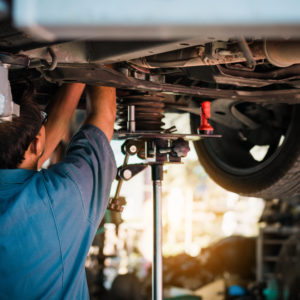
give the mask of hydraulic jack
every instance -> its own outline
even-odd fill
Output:
[[[205,135],[201,134],[193,135],[176,134],[169,130],[162,132],[135,131],[135,106],[128,106],[127,132],[117,132],[113,138],[120,139],[126,139],[122,146],[122,151],[125,156],[124,162],[122,166],[118,168],[117,178],[118,184],[116,192],[114,197],[110,199],[108,209],[121,212],[126,202],[124,197],[120,197],[120,192],[123,182],[129,180],[149,166],[151,167],[153,187],[153,263],[152,270],[152,300],[163,300],[162,271],[162,192],[163,170],[163,165],[167,163],[181,163],[181,158],[186,157],[190,149],[187,139],[196,140],[205,137],[221,137],[216,135]],[[141,159],[145,160],[145,163],[137,164],[128,164],[129,156],[137,155]]]

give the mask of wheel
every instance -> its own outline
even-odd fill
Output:
[[[221,134],[222,138],[203,139],[194,143],[199,160],[208,174],[217,184],[230,191],[248,196],[259,197],[266,199],[280,198],[282,199],[290,197],[300,192],[300,142],[299,138],[300,122],[300,105],[276,104],[263,105],[252,103],[241,103],[229,101],[224,106],[224,100],[217,100],[215,105],[212,101],[212,116],[210,122],[213,126],[216,134]],[[195,133],[200,121],[199,117],[191,114],[191,130]]]

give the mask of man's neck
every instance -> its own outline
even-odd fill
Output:
[[[25,159],[24,159],[21,164],[20,164],[16,167],[19,169],[24,169],[28,170],[37,171],[38,169],[38,162],[36,161],[29,161]]]

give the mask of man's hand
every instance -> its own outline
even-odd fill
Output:
[[[39,160],[38,164],[38,168],[40,168],[44,162],[48,159],[59,143],[68,131],[70,122],[73,114],[77,106],[83,91],[85,87],[85,84],[79,83],[72,83],[70,84],[65,84],[61,87],[53,98],[46,110],[48,114],[48,120],[45,126],[46,135],[45,146],[45,150],[42,156]]]
[[[111,87],[93,86],[87,86],[87,118],[84,124],[90,124],[95,126],[102,130],[110,142],[113,135],[113,128],[116,116],[116,89]]]

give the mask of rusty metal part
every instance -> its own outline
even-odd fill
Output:
[[[287,67],[296,64],[300,64],[300,41],[265,41],[264,44],[264,50],[266,57],[270,63],[274,65],[274,66],[283,67]]]
[[[254,70],[256,65],[256,62],[252,54],[252,52],[245,38],[243,37],[239,39],[239,45],[243,53],[245,58],[246,58],[248,65],[250,69]]]
[[[84,41],[80,40],[53,44],[51,46],[57,57],[58,63],[89,63],[106,64],[122,62],[150,55],[167,52],[177,49],[181,49],[206,43],[210,41],[209,39],[200,37],[198,38],[193,38],[169,41],[155,40],[157,41],[145,41],[141,42],[137,41],[114,41],[110,40],[106,41]],[[51,58],[48,52],[47,47],[43,46],[38,48],[22,51],[19,53],[25,55],[32,59],[36,59],[45,60],[50,62]]]
[[[265,72],[255,72],[244,70],[234,69],[230,69],[220,65],[216,66],[222,75],[237,77],[242,77],[245,79],[252,79],[273,80],[283,80],[287,81],[291,80],[300,75],[300,65],[295,65],[288,67],[274,70]],[[269,81],[272,83],[279,83],[277,82]]]
[[[222,74],[220,75],[213,75],[214,80],[217,84],[221,84],[232,85],[240,87],[250,87],[259,88],[267,86],[273,84],[282,83],[281,80],[261,79],[252,78],[248,78],[233,76],[220,73]]]
[[[58,61],[57,57],[54,51],[51,47],[48,47],[48,51],[50,55],[52,60],[50,64],[49,65],[48,70],[51,71],[52,71],[57,67]]]
[[[254,90],[240,90],[212,88],[207,88],[192,86],[186,86],[177,84],[159,83],[140,80],[133,78],[128,78],[121,73],[105,67],[101,68],[91,65],[87,66],[82,64],[79,68],[75,66],[63,65],[65,66],[58,66],[53,72],[45,71],[43,74],[46,80],[57,83],[70,82],[84,82],[88,84],[111,86],[121,89],[136,90],[142,91],[155,92],[178,95],[182,95],[207,99],[215,99],[222,98],[261,103],[300,103],[300,89],[292,88],[294,89]]]
[[[162,68],[189,67],[198,66],[215,65],[231,63],[246,62],[248,59],[241,50],[238,44],[228,45],[224,42],[214,42],[205,46],[201,46],[188,48],[165,53],[132,60],[129,62],[131,63],[144,68]],[[249,50],[252,54],[252,60],[258,60],[265,59],[265,55],[263,49],[263,42],[256,42],[249,45]]]
[[[164,116],[164,107],[165,105],[163,101],[164,99],[163,97],[146,94],[147,95],[135,95],[124,97],[118,100],[118,111],[117,109],[118,124],[121,128],[122,131],[125,131],[127,127],[127,121],[128,109],[131,105],[135,107],[135,126],[136,130],[141,131],[161,132],[163,130],[162,127],[164,124],[162,120]]]
[[[196,39],[174,42],[160,42],[136,43],[115,42],[107,43],[83,41],[76,41],[56,44],[51,46],[56,55],[58,64],[65,63],[100,63],[102,64],[113,63],[127,60],[136,65],[143,68],[176,67],[185,67],[243,62],[249,60],[237,46],[229,44],[227,47],[220,48],[221,45],[227,42],[214,42],[207,45],[208,39]],[[251,52],[254,60],[260,60],[267,57],[270,62],[276,66],[284,67],[300,63],[300,41],[288,41],[280,40],[278,41],[259,41],[248,44],[249,48],[249,53]],[[53,61],[46,46],[32,50],[22,51],[19,53],[25,55],[32,61],[39,60]],[[212,53],[207,53],[206,49],[210,44],[212,48]],[[174,48],[180,50],[171,51]]]
[[[244,39],[240,39],[238,43],[240,49],[235,48],[235,45],[228,45],[224,42],[216,42],[202,46],[188,48],[132,60],[130,62],[138,66],[146,68],[165,68],[186,67],[212,65],[216,65],[243,62],[247,62],[252,69],[255,67],[255,61],[267,58],[269,62],[275,66],[282,67],[287,67],[296,64],[300,64],[300,41],[286,41],[282,40],[278,41],[270,41],[247,43]],[[206,51],[209,47],[210,51]]]
[[[221,84],[229,84],[237,86],[254,87],[262,87],[274,84],[288,84],[293,85],[298,83],[295,81],[300,79],[300,65],[296,65],[288,68],[276,70],[268,72],[263,73],[234,69],[227,68],[223,66],[219,65],[217,67],[220,73],[220,74],[213,75],[215,82]]]

